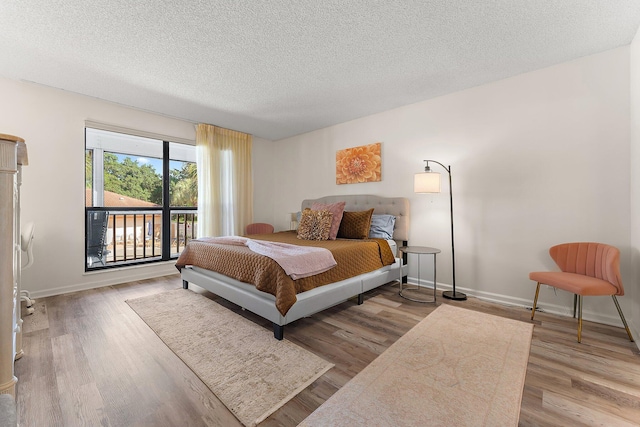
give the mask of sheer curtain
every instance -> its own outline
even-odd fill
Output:
[[[252,139],[251,135],[207,124],[198,124],[196,135],[196,146],[198,177],[198,237],[211,236],[239,235],[244,234],[245,226],[252,222],[253,204],[252,165],[251,161]]]

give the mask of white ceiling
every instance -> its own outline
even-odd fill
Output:
[[[321,128],[631,43],[640,23],[640,1],[636,0],[298,0],[239,0],[0,0],[0,76],[34,82],[196,122],[211,123],[275,140]]]

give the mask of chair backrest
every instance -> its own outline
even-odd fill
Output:
[[[32,266],[34,261],[33,252],[33,242],[35,226],[34,222],[30,222],[21,227],[21,250],[27,253],[27,262],[22,268],[23,270],[28,268]]]
[[[272,233],[274,232],[274,228],[271,224],[263,223],[253,223],[248,225],[247,224],[245,234],[249,235],[254,234],[267,234]]]
[[[567,243],[554,246],[549,250],[550,255],[563,272],[575,273],[593,277],[607,281],[611,283],[618,290],[616,295],[624,295],[624,290],[619,269],[619,264],[620,252],[616,247],[601,243],[587,242],[578,242],[574,243]]]
[[[92,211],[87,213],[87,256],[101,258],[104,251],[106,238],[108,219],[108,211]]]

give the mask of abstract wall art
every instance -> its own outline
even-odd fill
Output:
[[[381,181],[381,143],[377,143],[339,150],[336,153],[336,184],[348,184]]]

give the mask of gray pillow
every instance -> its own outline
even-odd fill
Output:
[[[393,237],[393,232],[395,224],[396,217],[392,215],[380,214],[374,214],[371,219],[371,223],[369,233],[369,238],[381,238],[391,240]]]

